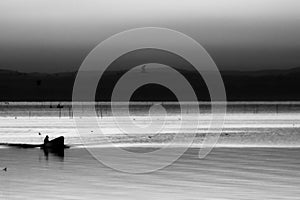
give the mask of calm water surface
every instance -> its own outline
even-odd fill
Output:
[[[1,148],[0,153],[0,167],[7,167],[7,172],[0,170],[0,199],[150,199],[246,199],[299,199],[300,193],[300,148],[216,148],[204,159],[198,159],[198,149],[193,148],[188,150],[183,156],[172,165],[152,173],[136,175],[118,172],[105,166],[96,160],[83,148],[66,149],[63,156],[49,153],[47,157],[41,149],[29,149]]]

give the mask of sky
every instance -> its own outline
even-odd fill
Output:
[[[251,70],[274,69],[286,69],[300,66],[300,0],[294,0],[170,0],[28,0],[1,0],[0,5],[0,69],[8,69],[26,72],[61,72],[78,70],[83,60],[97,44],[114,34],[129,29],[149,26],[170,28],[186,34],[193,38],[203,45],[216,63],[220,70]]]

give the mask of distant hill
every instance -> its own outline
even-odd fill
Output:
[[[300,67],[287,70],[274,70],[252,71],[221,71],[227,94],[228,101],[283,101],[300,100]],[[23,73],[15,71],[5,70],[0,70],[0,101],[72,101],[72,94],[73,84],[76,76],[76,72],[50,74],[44,73]],[[141,101],[153,101],[176,100],[174,94],[165,88],[157,85],[147,85],[137,90],[133,95],[132,100]],[[100,81],[101,89],[97,91],[96,100],[103,101],[109,101],[114,86],[118,79],[125,72],[120,72],[106,71]],[[197,94],[199,100],[210,100],[208,92],[205,84],[199,75],[189,71],[182,71],[182,73],[190,82]]]

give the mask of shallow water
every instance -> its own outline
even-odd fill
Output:
[[[142,199],[238,199],[299,199],[300,193],[300,148],[216,148],[204,159],[198,159],[198,149],[193,148],[188,150],[181,158],[171,165],[163,169],[147,174],[129,174],[116,171],[105,166],[96,160],[84,149],[66,149],[63,158],[51,153],[47,157],[41,149],[26,149],[6,148],[0,150],[0,166],[9,170],[0,172],[1,192],[1,199]]]
[[[177,133],[179,123],[181,122],[176,114],[165,118],[157,115],[153,120],[160,121],[165,119],[165,125],[159,134],[145,134],[142,132],[135,132],[124,134],[118,127],[112,117],[98,118],[102,133],[97,134],[98,127],[90,127],[86,135],[79,135],[76,129],[75,120],[67,117],[60,118],[56,117],[20,117],[16,118],[12,117],[0,117],[0,143],[25,143],[38,144],[42,143],[45,136],[49,135],[50,139],[63,135],[67,144],[72,145],[77,145],[83,143],[79,136],[85,137],[84,141],[90,145],[105,145],[101,139],[103,133],[115,143],[123,145],[138,145],[142,144],[152,145],[170,141],[175,133]],[[229,113],[226,117],[223,129],[222,134],[218,141],[218,146],[229,147],[237,146],[276,147],[300,147],[300,114],[296,113],[290,114],[268,114],[264,113],[256,114],[235,114]],[[204,136],[207,133],[210,120],[209,115],[201,115],[194,144],[201,144]],[[189,138],[193,129],[185,126],[182,130],[185,139]],[[140,116],[136,116],[134,121],[143,123],[147,121],[146,117]],[[192,114],[189,119],[192,121],[194,120]]]

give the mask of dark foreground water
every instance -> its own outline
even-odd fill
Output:
[[[248,199],[299,199],[300,193],[300,148],[216,148],[204,159],[198,159],[198,149],[190,149],[178,160],[170,166],[152,173],[136,175],[118,172],[103,165],[96,160],[83,148],[65,150],[64,156],[49,153],[47,157],[41,149],[28,149],[4,148],[0,151],[0,168],[7,167],[7,171],[0,170],[0,199],[144,199],[215,199],[235,199],[239,200]]]

